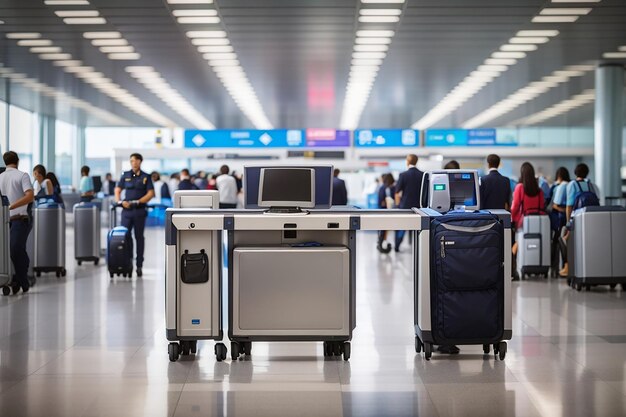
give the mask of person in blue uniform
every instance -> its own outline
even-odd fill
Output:
[[[154,188],[152,180],[149,174],[141,170],[141,165],[143,158],[141,154],[133,153],[130,157],[131,170],[127,171],[123,173],[115,190],[115,198],[116,202],[121,203],[123,208],[122,217],[122,225],[132,231],[134,230],[134,234],[136,242],[136,269],[138,278],[142,276],[142,269],[144,258],[144,231],[147,213],[146,209],[146,205],[154,196]],[[123,201],[121,200],[122,189],[125,193]]]

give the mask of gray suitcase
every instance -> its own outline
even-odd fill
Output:
[[[95,266],[99,263],[101,251],[101,227],[100,210],[97,203],[90,202],[88,203],[81,203],[74,205],[73,211],[74,215],[74,246],[75,258],[80,266],[83,261],[94,262]]]
[[[10,254],[10,221],[9,202],[6,196],[0,196],[2,204],[0,214],[0,285],[3,295],[9,295],[11,290],[10,288],[10,284],[12,280],[12,268]]]
[[[517,265],[518,273],[521,279],[529,275],[542,275],[547,277],[550,268],[551,260],[551,238],[550,219],[548,215],[529,214],[524,217],[523,230],[517,233],[518,244]]]
[[[32,263],[33,265],[33,271],[38,277],[45,272],[55,272],[57,277],[66,276],[65,261],[65,240],[66,227],[65,210],[63,205],[50,201],[37,204],[33,210],[33,239],[34,251]]]
[[[623,250],[626,246],[626,208],[618,206],[586,207],[574,212],[572,216],[573,221],[571,235],[568,241],[568,260],[572,285],[579,291],[583,286],[589,289],[593,285],[609,285],[613,288],[620,283],[624,286],[626,282],[626,257]]]

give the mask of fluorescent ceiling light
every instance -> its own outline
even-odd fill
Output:
[[[608,52],[603,54],[603,58],[610,59],[622,59],[626,58],[626,52]]]
[[[135,60],[140,59],[140,54],[136,53],[112,53],[107,55],[109,59],[114,60]]]
[[[553,74],[559,76],[576,77],[585,75],[585,71],[567,70],[562,70],[558,71],[554,71]]]
[[[361,0],[362,3],[367,4],[377,3],[378,4],[403,4],[405,0]]]
[[[395,23],[399,22],[400,18],[397,16],[361,16],[357,19],[362,23]]]
[[[553,75],[549,76],[544,76],[541,81],[554,82],[560,83],[568,81],[570,77],[566,76]]]
[[[128,41],[125,39],[95,39],[91,41],[92,45],[97,47],[104,46],[124,46],[128,45]]]
[[[91,18],[64,18],[63,21],[65,24],[72,25],[91,25],[106,24],[106,19],[101,17],[93,17]]]
[[[167,0],[168,5],[169,4],[212,4],[214,0]]]
[[[368,66],[381,65],[382,63],[382,59],[352,59],[351,64],[351,65],[356,66]]]
[[[144,73],[153,73],[155,72],[153,67],[149,66],[128,66],[125,68],[126,72],[139,74]]]
[[[540,11],[540,15],[586,15],[591,12],[592,8],[546,8]]]
[[[620,51],[626,51],[626,45],[625,46],[621,46],[617,49]]]
[[[55,11],[55,14],[59,17],[67,18],[70,17],[98,17],[100,13],[96,10],[62,10],[60,11]]]
[[[591,65],[589,64],[587,65],[572,65],[565,67],[565,70],[576,71],[585,71],[583,72],[592,71],[596,69],[595,65]]]
[[[61,47],[51,46],[45,46],[41,47],[32,47],[29,49],[31,53],[59,53],[62,51]]]
[[[180,24],[216,24],[220,23],[220,18],[215,16],[211,17],[210,16],[204,17],[181,17],[177,18],[177,22]]]
[[[229,45],[229,40],[225,38],[197,38],[191,40],[191,43],[196,46],[222,46]]]
[[[537,50],[539,48],[535,45],[529,44],[505,44],[500,47],[500,50],[503,51],[507,52],[514,51],[520,51],[524,52],[533,51]]]
[[[391,43],[391,39],[389,38],[356,38],[355,40],[355,44],[360,45],[387,45]]]
[[[355,33],[357,37],[393,37],[394,35],[394,31],[392,30],[359,30]]]
[[[134,52],[134,47],[132,46],[103,46],[105,47],[100,47],[99,50],[103,53],[127,53]]]
[[[361,52],[385,52],[389,49],[387,45],[358,45],[358,44],[354,46],[354,51]]]
[[[549,38],[547,37],[516,37],[509,39],[509,43],[512,44],[541,44],[549,42]]]
[[[66,53],[51,53],[49,54],[43,54],[39,55],[40,58],[46,60],[69,60],[71,57],[71,55]]]
[[[505,65],[481,65],[476,69],[480,72],[481,71],[487,71],[502,72],[507,70],[509,68]]]
[[[108,31],[103,31],[99,32],[87,32],[83,33],[83,37],[87,39],[110,39],[121,38],[121,34],[120,32]]]
[[[82,61],[78,60],[59,60],[61,61],[56,61],[52,63],[55,66],[63,67],[74,66],[78,66],[82,65]]]
[[[361,9],[359,14],[366,16],[400,16],[403,10],[399,9]]]
[[[216,53],[227,52],[233,52],[233,47],[229,45],[224,45],[220,46],[202,46],[198,47],[198,51],[201,53],[210,53],[214,52]]]
[[[41,33],[33,32],[15,32],[11,33],[7,33],[6,36],[9,39],[36,39],[41,38]]]
[[[203,53],[203,58],[207,60],[232,60],[237,59],[237,55],[234,53],[205,53],[204,55]]]
[[[602,1],[603,0],[552,0],[552,3],[598,3]]]
[[[577,21],[580,16],[535,16],[532,20],[533,23],[572,23]]]
[[[556,30],[523,30],[517,32],[516,37],[536,37],[534,36],[541,37],[553,37],[558,35],[560,31]]]
[[[234,67],[239,65],[239,61],[236,59],[233,59],[229,60],[209,60],[209,65],[213,67]]]
[[[94,69],[93,67],[87,66],[69,66],[71,67],[66,67],[65,66],[64,71],[70,73],[92,73]]]
[[[183,17],[204,16],[217,16],[217,11],[212,9],[192,9],[194,10],[188,9],[182,9],[180,10],[173,10],[172,12],[173,16],[178,17]]]
[[[499,51],[492,53],[492,57],[495,58],[508,58],[521,59],[526,57],[526,53],[522,52],[506,52]]]
[[[27,39],[28,40],[18,40],[17,45],[20,46],[49,46],[53,45],[51,40],[43,39],[35,39],[31,40]]]
[[[44,4],[50,6],[65,6],[84,5],[89,5],[89,4],[88,0],[44,0]]]
[[[214,30],[216,31],[190,31],[186,32],[186,35],[190,38],[223,38],[227,37],[226,32],[222,31]]]
[[[387,55],[383,52],[353,52],[352,54],[352,58],[359,59],[381,59],[385,57]]]
[[[485,60],[485,64],[490,65],[514,65],[517,61],[516,59],[506,58],[490,58]]]

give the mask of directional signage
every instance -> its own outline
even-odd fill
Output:
[[[409,129],[385,129],[369,130],[362,129],[354,131],[354,143],[356,147],[415,147],[419,145],[419,135],[417,130]]]
[[[453,146],[466,146],[468,143],[468,131],[463,129],[431,129],[426,131],[425,136],[425,145],[428,146],[444,147]]]
[[[272,130],[186,130],[184,137],[185,148],[290,148],[305,147],[305,142],[304,131],[299,129],[288,130],[286,129],[276,129]]]
[[[315,128],[306,129],[306,147],[350,147],[350,131],[348,130],[322,129]]]
[[[484,128],[480,129],[430,129],[425,132],[425,145],[431,147],[468,146],[516,146],[516,139],[511,138],[509,134],[505,135],[493,128]]]

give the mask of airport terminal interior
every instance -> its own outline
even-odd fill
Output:
[[[373,416],[626,416],[626,0],[0,0],[0,417],[193,416]]]

